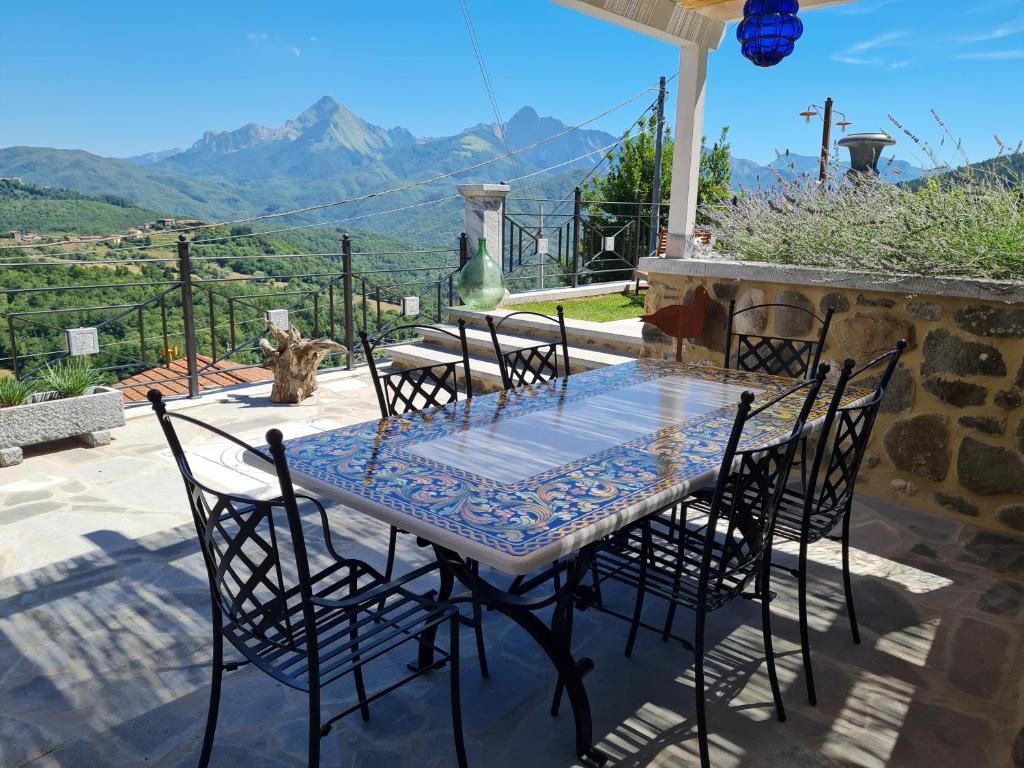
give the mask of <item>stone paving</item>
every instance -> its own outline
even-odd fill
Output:
[[[209,597],[183,490],[154,418],[145,413],[114,432],[112,445],[89,450],[72,441],[26,451],[24,464],[0,470],[0,767],[195,766],[206,710],[209,675]],[[864,644],[852,645],[843,607],[837,547],[825,543],[812,550],[810,596],[819,706],[807,706],[801,669],[792,580],[776,577],[773,617],[788,722],[774,720],[755,603],[733,605],[710,620],[709,703],[713,764],[718,768],[796,766],[1024,767],[1024,656],[1021,643],[1024,587],[1024,542],[922,512],[869,501],[856,505],[853,570]],[[691,657],[682,647],[642,633],[632,660],[622,656],[626,625],[593,611],[577,615],[578,652],[593,657],[596,667],[586,680],[594,711],[595,734],[615,766],[692,766],[697,764]],[[471,766],[493,768],[575,766],[569,708],[554,719],[547,712],[554,681],[549,666],[523,632],[491,614],[484,625],[493,677],[480,680],[468,630],[464,635],[464,707]],[[343,720],[324,741],[324,766],[405,768],[453,765],[448,722],[446,670],[421,679],[374,704],[371,721]],[[246,668],[226,676],[212,765],[263,768],[303,765],[306,725],[304,696]],[[327,380],[312,404],[291,407],[269,405],[266,386],[236,390],[189,411],[254,442],[271,426],[280,426],[287,437],[375,417],[373,388],[363,375]],[[387,529],[367,517],[335,507],[331,512],[339,547],[379,563]],[[263,483],[251,470],[238,469],[233,452],[204,437],[192,443],[201,457],[194,463],[249,491]],[[350,689],[343,681],[326,691],[325,712],[347,705]],[[424,553],[403,540],[403,566],[420,562]],[[384,662],[376,674],[383,680],[408,658]],[[609,595],[620,608],[628,604],[627,593]]]

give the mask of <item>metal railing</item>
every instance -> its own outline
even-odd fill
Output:
[[[345,368],[353,368],[359,354],[356,342],[357,330],[382,330],[401,316],[403,298],[416,297],[420,304],[419,316],[443,322],[448,306],[457,303],[456,274],[466,258],[465,234],[456,249],[431,249],[403,252],[353,252],[351,239],[345,234],[340,253],[241,255],[240,259],[264,258],[270,269],[255,275],[221,275],[196,266],[202,262],[231,262],[233,257],[205,255],[182,235],[177,242],[177,259],[142,259],[132,262],[105,261],[89,263],[113,265],[118,280],[7,288],[0,292],[10,310],[3,313],[6,335],[0,343],[0,368],[7,368],[18,378],[29,379],[48,362],[68,355],[65,330],[82,326],[98,329],[99,351],[90,356],[95,368],[114,381],[184,360],[185,373],[147,378],[149,384],[183,382],[192,398],[200,393],[200,377],[221,375],[261,365],[258,342],[265,334],[265,312],[272,309],[288,309],[290,322],[300,326],[307,335],[326,336],[345,345],[346,351],[328,357],[335,364],[341,354]],[[437,256],[436,263],[406,267],[361,269],[353,264],[354,258],[413,255],[426,259]],[[322,263],[338,262],[339,269],[310,271],[274,270],[273,266],[293,257],[318,256]],[[146,263],[163,273],[159,279],[135,279],[117,270],[127,263]],[[59,260],[46,260],[19,268],[63,266]],[[79,266],[69,267],[77,275],[93,276]]]
[[[586,200],[578,186],[571,199],[509,198],[504,211],[502,261],[507,285],[525,290],[632,279],[640,257],[650,255],[649,250],[657,247],[658,231],[651,228],[658,221],[658,228],[667,221],[669,209],[668,203],[662,203],[653,216],[650,201],[638,199],[630,202]]]

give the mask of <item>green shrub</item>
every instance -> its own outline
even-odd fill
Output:
[[[37,377],[37,388],[42,391],[53,392],[56,397],[63,398],[80,396],[90,389],[103,383],[103,376],[91,367],[87,360],[81,357],[66,357],[48,365]]]
[[[852,181],[842,175],[834,154],[829,177],[822,187],[815,178],[777,179],[770,188],[737,196],[733,201],[708,208],[705,213],[711,219],[720,255],[743,260],[873,272],[891,276],[908,275],[1020,280],[1024,274],[1024,157],[1019,146],[1011,151],[997,138],[1000,155],[972,165],[940,117],[932,112],[942,136],[937,145],[924,141],[891,117],[893,124],[903,133],[912,153],[915,148],[926,155],[932,170],[926,178],[892,185],[871,177]],[[952,162],[940,158],[936,147],[954,147]],[[715,253],[701,253],[714,259]]]
[[[20,381],[12,376],[0,377],[0,408],[21,405],[33,393],[34,388],[31,384]]]

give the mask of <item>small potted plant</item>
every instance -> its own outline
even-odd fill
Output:
[[[75,436],[90,448],[110,443],[109,429],[124,425],[123,397],[119,391],[102,385],[102,376],[82,357],[68,357],[46,366],[33,382],[20,382],[10,377],[0,378],[0,467],[11,466],[22,462],[22,447]]]

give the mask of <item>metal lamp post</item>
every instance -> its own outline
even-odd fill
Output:
[[[822,185],[826,182],[830,142],[834,100],[828,96],[823,106],[811,104],[799,114],[809,123],[814,116],[822,117],[823,124],[822,139],[819,169],[819,181]],[[847,126],[852,124],[842,111],[834,110],[843,118],[835,123],[844,133]]]

